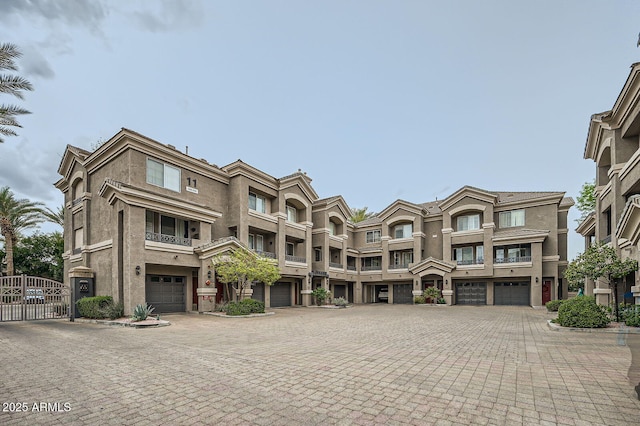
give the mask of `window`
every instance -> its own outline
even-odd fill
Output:
[[[263,235],[259,235],[249,234],[249,248],[252,250],[259,251],[263,251],[264,245],[264,239]]]
[[[458,265],[480,264],[484,264],[484,248],[481,244],[480,246],[471,246],[454,248],[453,255],[454,259]]]
[[[529,262],[531,261],[531,244],[517,244],[515,245],[497,247],[495,250],[495,263]]]
[[[322,250],[319,248],[315,248],[314,251],[315,257],[314,257],[316,262],[318,262],[322,261]]]
[[[525,212],[524,208],[519,210],[515,210],[504,212],[500,212],[499,217],[499,223],[501,228],[510,227],[516,227],[525,225]]]
[[[262,213],[266,213],[266,199],[262,196],[250,192],[249,195],[249,208],[252,210]]]
[[[294,256],[294,244],[292,243],[286,243],[286,255],[290,256]]]
[[[362,266],[363,270],[379,270],[381,269],[382,259],[381,257],[365,257],[367,258],[362,258]]]
[[[411,222],[406,224],[396,225],[394,228],[394,238],[398,239],[401,238],[408,238],[412,237],[412,226]]]
[[[411,251],[403,251],[401,252],[393,252],[393,256],[392,261],[394,266],[402,267],[406,267],[411,263],[413,262],[413,252]]]
[[[74,231],[74,249],[78,250],[79,248],[80,250],[83,244],[83,228],[79,228],[75,230]]]
[[[457,231],[463,231],[476,230],[480,229],[480,216],[481,215],[477,214],[461,216],[457,217]]]
[[[165,235],[184,238],[189,238],[189,221],[169,216],[165,216],[153,211],[147,210],[146,215],[145,231],[148,233]]]
[[[329,224],[329,234],[332,235],[336,235],[336,224],[334,222],[330,221]]]
[[[158,186],[178,192],[180,192],[181,173],[179,169],[151,159],[147,159],[147,183]]]
[[[372,231],[367,231],[366,234],[366,243],[377,243],[381,241],[381,230],[374,230]]]
[[[287,221],[293,222],[297,222],[297,212],[296,208],[288,205],[286,206],[287,216]]]

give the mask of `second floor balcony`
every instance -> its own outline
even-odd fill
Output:
[[[330,262],[329,265],[331,268],[344,269],[344,268],[343,264],[334,262]]]
[[[192,238],[186,238],[180,237],[173,235],[169,235],[147,231],[145,234],[145,240],[170,244],[185,246],[192,246]]]
[[[476,258],[478,259],[458,260],[456,261],[457,265],[461,266],[468,265],[483,265],[484,263],[484,259],[482,258]]]
[[[272,252],[270,252],[259,250],[254,250],[254,252],[258,255],[266,258],[275,259],[277,258],[276,254]]]
[[[532,257],[530,256],[516,256],[512,257],[500,258],[495,258],[494,261],[495,264],[522,263],[527,263],[532,261]]]
[[[306,258],[292,255],[285,255],[285,260],[287,261],[299,263],[306,263]]]

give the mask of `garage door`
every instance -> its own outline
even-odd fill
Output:
[[[392,285],[393,289],[393,304],[413,304],[412,284],[395,284],[397,285]]]
[[[253,290],[252,299],[264,302],[264,285],[263,283],[259,283],[253,286]]]
[[[146,281],[145,295],[147,303],[155,308],[154,313],[185,312],[186,300],[185,277],[171,276],[148,275]]]
[[[494,297],[495,305],[519,305],[526,306],[530,305],[530,282],[501,282],[494,284]]]
[[[270,287],[270,307],[278,307],[291,306],[291,283],[286,283],[279,282]]]
[[[486,305],[486,283],[482,282],[466,282],[464,283],[456,283],[456,303],[460,305]]]
[[[337,298],[341,297],[346,299],[346,286],[344,285],[334,285],[333,290],[333,298]]]

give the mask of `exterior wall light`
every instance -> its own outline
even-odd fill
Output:
[[[136,275],[140,275],[141,271],[141,268],[138,264],[135,268],[135,273]]]

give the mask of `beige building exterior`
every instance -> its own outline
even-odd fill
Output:
[[[110,295],[124,303],[127,314],[139,303],[150,303],[160,312],[209,311],[222,301],[224,287],[216,281],[212,257],[242,247],[276,261],[282,277],[274,286],[255,285],[247,296],[264,301],[267,307],[312,305],[311,291],[320,286],[353,303],[409,303],[428,286],[437,286],[446,304],[542,306],[546,301],[567,297],[567,287],[562,277],[567,264],[567,213],[574,202],[562,192],[496,192],[465,186],[445,199],[421,204],[398,200],[367,221],[352,224],[349,207],[341,196],[319,199],[308,176],[301,171],[278,179],[241,161],[220,167],[124,128],[92,153],[68,145],[58,170],[62,178],[55,184],[65,195],[65,275],[80,270],[94,275],[97,295]]]
[[[580,224],[576,231],[585,237],[585,250],[595,241],[601,241],[614,247],[622,258],[632,258],[640,261],[639,245],[640,241],[640,68],[640,63],[635,63],[612,109],[591,116],[584,154],[584,158],[592,160],[596,163],[596,207],[595,212]],[[618,300],[622,302],[640,304],[640,275],[636,273],[618,286]],[[596,296],[598,303],[608,305],[613,299],[607,282],[586,282],[585,293]]]

